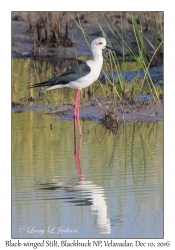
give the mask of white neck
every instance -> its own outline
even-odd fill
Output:
[[[96,49],[92,48],[93,61],[102,61],[103,62],[102,50],[100,49]]]

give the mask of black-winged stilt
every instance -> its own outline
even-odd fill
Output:
[[[87,87],[97,80],[100,74],[103,63],[103,61],[102,50],[106,48],[113,50],[115,50],[111,48],[106,46],[106,42],[105,38],[100,37],[95,39],[94,39],[91,44],[92,54],[93,55],[92,59],[85,62],[70,69],[61,75],[44,82],[36,84],[30,86],[30,88],[43,87],[47,87],[42,91],[45,91],[58,88],[67,87],[75,89],[77,89],[76,99],[75,103],[74,112],[74,133],[75,135],[76,127],[76,119],[78,122],[80,136],[82,136],[82,134],[79,116],[80,93],[82,89]]]

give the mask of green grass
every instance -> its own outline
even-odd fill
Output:
[[[163,49],[163,29],[162,24],[162,13],[160,13],[160,22],[158,23],[154,12],[154,16],[151,23],[149,19],[147,13],[142,13],[136,20],[135,13],[130,12],[131,22],[131,30],[133,34],[132,38],[129,36],[123,26],[123,21],[122,12],[120,15],[120,24],[118,25],[114,24],[107,12],[105,16],[100,13],[89,12],[89,14],[99,28],[103,36],[106,40],[108,45],[111,47],[113,46],[106,33],[102,27],[99,20],[102,20],[107,26],[109,31],[113,36],[121,47],[121,51],[123,54],[123,58],[118,58],[114,52],[110,51],[109,53],[109,57],[105,57],[105,60],[103,70],[104,77],[108,84],[106,86],[108,92],[109,90],[108,85],[110,85],[113,87],[113,95],[118,97],[120,100],[124,97],[136,94],[135,93],[135,90],[141,94],[143,93],[145,84],[146,82],[149,87],[149,91],[153,96],[154,99],[159,99],[159,88],[155,87],[153,80],[149,73],[149,68],[154,64],[155,66],[159,63],[160,59],[160,49],[164,50]],[[138,66],[138,73],[136,78],[132,85],[132,89],[127,92],[127,83],[124,76],[122,75],[123,71],[121,67],[121,63],[125,64],[128,60],[129,56],[130,59],[137,62]],[[78,12],[77,14],[77,21],[74,19],[75,22],[82,32],[84,36],[86,42],[90,49],[90,44],[91,40],[82,25]],[[141,84],[138,84],[138,76],[140,70],[143,70],[145,74],[144,78]],[[118,85],[115,84],[115,80],[113,76],[115,71],[118,76]],[[132,43],[133,36],[135,41],[134,47]],[[152,39],[151,40],[147,34],[149,32],[150,36],[151,34]],[[146,25],[147,32],[143,31]],[[110,78],[107,74],[108,70],[110,73]],[[125,57],[126,52],[128,57]],[[152,52],[149,51],[151,47]]]

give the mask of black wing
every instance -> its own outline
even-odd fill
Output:
[[[64,73],[61,75],[57,77],[55,77],[45,82],[40,83],[29,86],[29,88],[41,87],[50,86],[58,85],[63,84],[67,84],[71,81],[74,81],[88,74],[91,70],[89,66],[85,62],[72,68],[68,70]]]

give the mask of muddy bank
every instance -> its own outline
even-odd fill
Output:
[[[65,43],[57,42],[52,42],[47,44],[48,35],[46,25],[48,25],[49,19],[43,20],[39,32],[37,29],[37,35],[34,27],[36,26],[39,15],[43,15],[46,12],[12,12],[12,57],[21,58],[31,58],[35,54],[40,57],[44,56],[62,58],[60,57],[74,58],[77,56],[85,56],[92,55],[81,31],[76,23],[80,20],[82,27],[88,36],[92,39],[96,37],[102,36],[102,32],[96,22],[88,12],[78,12],[78,17],[76,12],[64,12],[59,25],[59,28],[62,33],[66,33],[66,37],[72,42],[66,43],[68,46],[61,46]],[[113,35],[104,19],[108,15],[115,26],[120,30],[121,28],[121,16],[122,18],[122,27],[130,38],[130,42],[129,46],[135,50],[135,46],[136,42],[134,33],[132,27],[131,12],[114,12],[94,12],[94,14],[97,18],[99,23],[116,50],[123,51],[119,43],[121,39],[117,34]],[[155,18],[158,25],[162,25],[163,16],[163,12],[134,12],[137,24],[139,25],[142,19],[143,31],[149,40],[153,42],[153,37],[145,21],[145,16],[153,29],[155,26]],[[60,16],[62,12],[50,12],[51,15],[55,15],[55,18]],[[36,36],[39,36],[40,41],[37,45],[35,40]],[[151,45],[149,47],[149,51],[154,51]]]
[[[80,109],[80,118],[83,120],[89,120],[93,121],[102,122],[107,113],[108,114],[112,109],[116,116],[119,122],[124,122],[143,121],[158,121],[163,120],[163,105],[162,103],[143,105],[142,106],[132,105],[118,106],[114,109],[114,111],[112,107],[104,106],[99,105],[99,103],[95,102],[88,105],[84,105],[84,109]],[[59,120],[66,120],[73,119],[73,106],[71,110],[66,110],[64,114],[58,111],[53,111],[46,113],[49,115],[55,115],[58,113],[61,117],[57,119]]]
[[[164,111],[162,102],[153,103],[146,102],[142,102],[142,104],[133,104],[117,105],[115,109],[112,108],[110,104],[102,104],[99,100],[95,100],[91,102],[87,102],[82,105],[80,109],[80,120],[88,120],[100,122],[104,123],[104,119],[110,112],[114,112],[118,122],[124,122],[147,121],[152,122],[155,121],[159,121],[163,120]],[[66,105],[58,107],[34,106],[27,106],[18,104],[14,104],[12,108],[12,112],[18,113],[26,111],[43,111],[43,114],[46,115],[55,116],[55,120],[60,120],[64,121],[73,119],[73,109],[74,109],[73,105]]]

